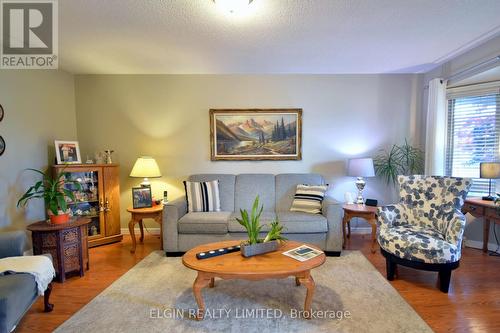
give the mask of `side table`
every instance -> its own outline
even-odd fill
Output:
[[[47,253],[51,254],[56,273],[56,277],[59,282],[64,282],[66,278],[66,274],[72,272],[78,272],[80,277],[84,276],[84,269],[89,270],[88,240],[87,225],[92,221],[88,218],[76,218],[67,223],[61,224],[51,224],[45,221],[37,222],[29,225],[27,229],[32,232],[33,251],[34,255],[39,255]]]
[[[144,208],[136,209],[128,207],[127,211],[131,214],[131,219],[128,225],[130,234],[132,241],[132,247],[130,251],[131,253],[135,253],[136,247],[136,241],[134,229],[135,224],[138,223],[139,224],[141,236],[140,237],[140,242],[143,242],[144,236],[143,219],[150,218],[156,221],[160,226],[160,242],[161,250],[163,250],[163,240],[162,227],[163,209],[163,205],[161,204],[148,208]]]
[[[343,247],[345,250],[346,237],[350,237],[351,230],[350,225],[350,221],[353,217],[357,217],[365,219],[371,226],[372,230],[371,234],[372,240],[371,252],[374,253],[375,252],[376,238],[377,223],[376,218],[377,207],[368,206],[360,204],[344,204],[343,207],[344,215],[342,224],[343,236]]]

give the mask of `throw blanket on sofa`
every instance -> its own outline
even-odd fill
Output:
[[[55,276],[55,270],[51,260],[47,256],[41,255],[35,256],[23,256],[9,257],[0,259],[0,275],[20,273],[27,273],[33,276],[36,282],[39,295],[43,295],[49,284]]]

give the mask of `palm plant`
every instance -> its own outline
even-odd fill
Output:
[[[236,219],[240,225],[242,225],[246,229],[248,236],[248,244],[251,245],[270,241],[275,240],[286,240],[286,238],[282,237],[281,234],[284,226],[280,225],[278,220],[273,221],[271,224],[271,229],[268,233],[264,239],[260,239],[259,235],[263,226],[264,225],[260,225],[260,217],[263,210],[263,206],[259,206],[259,196],[257,196],[253,203],[252,210],[250,216],[247,211],[248,210],[240,209],[241,219],[237,218]]]
[[[42,176],[42,180],[38,181],[26,191],[26,192],[19,200],[17,204],[18,207],[26,205],[29,200],[39,198],[43,198],[47,209],[49,211],[55,216],[66,213],[68,209],[66,198],[70,198],[71,202],[75,200],[74,193],[68,189],[64,188],[64,184],[74,184],[77,190],[81,190],[81,184],[78,182],[73,180],[69,180],[68,173],[64,172],[64,170],[59,173],[53,178],[48,171],[45,173],[39,170],[33,169],[26,169],[37,173]]]
[[[387,184],[396,184],[398,174],[399,175],[404,175],[421,174],[424,170],[424,154],[422,150],[416,147],[411,146],[405,138],[405,142],[401,145],[394,144],[389,151],[383,149],[374,159],[374,165],[376,174],[386,180]]]

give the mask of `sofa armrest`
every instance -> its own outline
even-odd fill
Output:
[[[167,252],[178,252],[178,232],[177,225],[180,218],[186,214],[187,210],[187,204],[185,196],[169,202],[164,205],[162,226],[164,250]]]
[[[336,252],[341,252],[342,248],[342,216],[343,212],[341,203],[331,198],[324,198],[322,205],[322,214],[327,218],[328,228],[325,251]]]
[[[462,212],[456,209],[445,217],[448,223],[445,237],[446,241],[456,246],[460,251],[461,244],[466,223],[466,217]]]
[[[0,233],[0,258],[10,257],[17,256],[23,256],[26,239],[26,235],[24,231],[14,231],[10,232],[4,232]]]
[[[402,222],[401,217],[405,207],[401,204],[394,204],[378,207],[377,212],[377,227],[380,228],[384,228],[384,227],[388,228],[392,227],[395,222]]]

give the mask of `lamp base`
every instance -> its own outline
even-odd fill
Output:
[[[494,201],[495,199],[496,198],[490,195],[489,196],[485,196],[481,198],[482,200],[489,201]]]
[[[143,182],[140,183],[141,187],[150,187],[151,185],[151,184],[148,178],[144,178]]]
[[[356,204],[364,204],[364,199],[362,193],[366,183],[363,178],[364,177],[357,177],[357,179],[355,183],[358,190],[358,195],[357,197]]]

